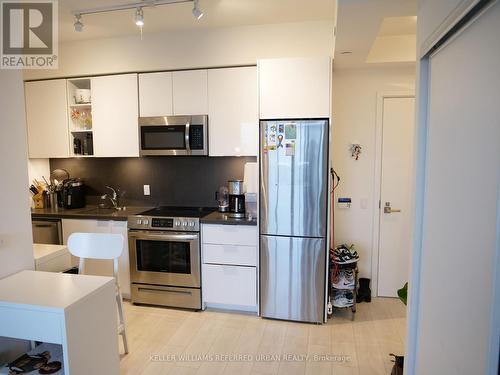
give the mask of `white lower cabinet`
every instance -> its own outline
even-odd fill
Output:
[[[243,246],[229,245],[209,244],[204,243],[203,262],[205,263],[218,264],[252,266],[257,267],[257,248],[254,246]]]
[[[202,224],[202,284],[203,306],[257,312],[257,295],[258,285],[257,281],[258,249],[257,245],[258,235],[257,226]]]
[[[122,254],[119,259],[119,280],[123,297],[130,298],[130,276],[129,259],[128,242],[127,221],[98,220],[80,219],[62,219],[63,241],[66,246],[68,238],[72,233],[82,232],[83,233],[114,233],[121,234],[124,238],[124,248]],[[103,276],[113,276],[113,264],[111,260],[88,260],[85,264],[85,274]]]
[[[256,306],[256,289],[257,285],[256,278],[256,267],[233,266],[227,265],[203,264],[202,272],[203,278],[202,292],[204,296],[205,303],[209,304],[224,305],[236,308],[241,307],[243,310],[246,306],[250,310],[254,310]]]
[[[258,240],[257,226],[235,225],[209,224],[202,224],[202,242],[208,244],[234,245],[251,246],[257,246]]]

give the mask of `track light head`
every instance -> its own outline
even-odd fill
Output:
[[[140,27],[143,27],[144,25],[144,16],[142,7],[138,7],[135,14],[135,24]]]
[[[83,30],[84,25],[83,24],[81,21],[81,16],[80,14],[76,14],[75,16],[74,29],[76,32],[82,32]]]
[[[202,18],[204,14],[199,8],[198,1],[199,0],[194,0],[193,2],[193,6],[192,13],[194,17],[198,20]]]

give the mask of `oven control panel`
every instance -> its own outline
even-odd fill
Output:
[[[173,228],[174,224],[174,220],[171,218],[152,218],[151,221],[151,227],[154,228]]]
[[[133,229],[165,230],[186,231],[199,231],[199,220],[196,218],[177,218],[155,217],[143,216],[137,215],[139,216],[132,216],[128,217],[128,228]]]

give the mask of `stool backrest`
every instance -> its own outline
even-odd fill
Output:
[[[68,239],[68,248],[71,254],[80,258],[80,266],[79,273],[84,273],[84,259],[114,260],[114,266],[115,276],[117,275],[118,259],[122,253],[124,245],[124,237],[120,234],[98,233],[72,233]]]

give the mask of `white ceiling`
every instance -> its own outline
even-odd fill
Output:
[[[417,16],[402,16],[400,17],[385,17],[382,22],[379,29],[378,36],[383,36],[406,35],[416,35],[416,26]]]
[[[367,63],[367,58],[373,46],[378,47],[375,43],[378,37],[390,39],[397,37],[397,43],[391,43],[398,48],[406,50],[413,48],[411,44],[402,46],[400,42],[415,43],[414,38],[407,37],[403,38],[398,36],[414,36],[416,31],[416,17],[417,11],[416,0],[339,0],[337,23],[336,43],[334,65],[335,69],[372,67],[374,63]],[[394,63],[394,56],[389,56],[385,59],[377,56],[376,62]],[[351,50],[351,54],[341,53]],[[385,43],[383,49],[388,50]],[[399,61],[405,61],[402,57]]]
[[[335,0],[200,0],[199,4],[205,15],[198,21],[192,15],[192,2],[159,6],[152,8],[144,8],[144,14],[145,20],[144,33],[154,33],[164,31],[199,29],[278,23],[323,20],[334,20]],[[59,32],[61,41],[67,41],[113,37],[117,36],[139,34],[138,27],[133,23],[134,10],[127,10],[116,12],[83,16],[84,31],[79,33],[74,32],[73,25],[74,21],[73,12],[77,10],[137,2],[137,0],[59,0]]]

